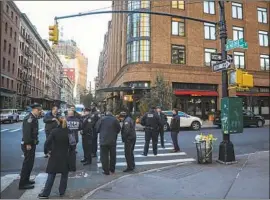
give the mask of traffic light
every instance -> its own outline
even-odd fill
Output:
[[[124,95],[124,101],[133,102],[133,100],[132,95]]]
[[[54,45],[57,45],[59,40],[59,35],[58,24],[56,24],[52,26],[49,26],[49,41],[52,41]]]
[[[250,88],[254,87],[254,84],[253,75],[247,73],[249,72],[244,72],[244,71],[240,69],[235,69],[237,70],[229,71],[229,84],[231,87],[244,88]]]

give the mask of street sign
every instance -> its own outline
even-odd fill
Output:
[[[225,60],[220,62],[219,62],[213,65],[213,70],[214,72],[221,71],[228,69],[231,63],[229,61]]]
[[[228,51],[232,49],[239,48],[247,49],[248,47],[248,46],[247,42],[244,41],[244,38],[241,38],[241,39],[233,41],[233,40],[228,39],[227,42],[226,47],[226,51]]]
[[[211,61],[222,61],[222,54],[220,53],[211,53]],[[232,62],[233,60],[233,56],[230,54],[227,55],[227,60]]]

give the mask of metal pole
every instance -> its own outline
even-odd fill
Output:
[[[219,158],[218,160],[223,163],[225,163],[234,162],[235,160],[234,146],[230,140],[230,135],[223,132],[223,140],[220,144],[219,149]],[[226,21],[225,16],[225,6],[224,1],[219,1],[220,15],[220,20],[219,24],[220,28],[221,50],[222,58],[223,61],[227,59],[226,43],[227,37]],[[222,73],[222,98],[228,97],[228,79],[227,70],[223,70]]]

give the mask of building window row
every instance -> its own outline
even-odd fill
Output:
[[[1,79],[1,87],[8,89],[13,89],[14,87],[14,81],[9,79],[10,78],[6,78],[2,76]]]
[[[10,38],[13,38],[13,30],[11,26],[9,30],[11,30],[9,32]],[[8,24],[6,21],[5,26],[5,33],[8,34]],[[18,40],[17,39],[17,33],[18,32],[14,31],[14,41]]]
[[[6,13],[9,15],[9,13],[11,18],[13,21],[14,18],[14,14],[12,10],[10,13],[9,12],[9,7],[10,6],[6,5]],[[15,16],[15,22],[17,26],[18,23],[18,16]]]
[[[140,40],[138,41],[134,41],[127,44],[127,63],[140,62],[149,62],[150,60],[150,41],[148,40]]]
[[[133,11],[133,10],[146,9],[150,9],[150,2],[149,0],[145,0],[139,1],[141,0],[137,1],[139,0],[135,0],[131,1],[128,1],[128,10]]]
[[[2,70],[5,71],[6,69],[6,64],[7,66],[7,72],[12,72],[13,75],[15,72],[15,65],[13,62],[12,67],[11,69],[11,63],[9,59],[6,63],[6,59],[4,56],[2,59]]]
[[[140,14],[136,13],[136,14],[129,15],[127,19],[127,35],[128,39],[140,37],[150,37],[150,15],[148,14]]]

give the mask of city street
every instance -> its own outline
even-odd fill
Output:
[[[18,178],[23,159],[20,147],[21,137],[21,122],[12,124],[2,124],[1,129],[1,194],[2,198],[26,198],[35,197],[42,189],[46,180],[46,176],[45,171],[47,159],[43,157],[43,146],[45,138],[44,125],[41,118],[39,125],[39,135],[40,143],[37,148],[34,168],[32,173],[36,179],[37,184],[34,190],[30,190],[26,192],[18,190]],[[173,147],[171,143],[170,134],[165,132],[165,143],[166,149],[159,148],[158,157],[153,156],[151,146],[148,157],[141,156],[144,143],[144,133],[137,131],[137,141],[135,149],[136,172],[140,172],[153,169],[181,163],[186,164],[192,164],[196,163],[196,150],[193,142],[196,134],[203,133],[207,134],[211,133],[218,138],[214,145],[214,150],[213,157],[217,160],[218,152],[218,146],[222,139],[221,134],[221,130],[216,128],[207,128],[200,131],[181,130],[179,137],[181,152],[174,154],[169,152]],[[107,177],[102,175],[101,164],[94,159],[92,166],[83,167],[79,161],[82,157],[82,150],[81,143],[79,144],[77,158],[77,173],[70,173],[69,186],[67,194],[68,198],[79,198],[93,189],[114,179],[124,175],[122,171],[126,165],[124,155],[124,148],[120,137],[118,137],[117,154],[117,166],[116,175]],[[269,150],[269,126],[261,128],[246,128],[243,134],[232,135],[231,138],[234,144],[236,155],[252,153],[258,151],[264,151]],[[51,196],[57,195],[57,184],[54,187],[55,192]],[[59,183],[57,179],[56,184]]]

